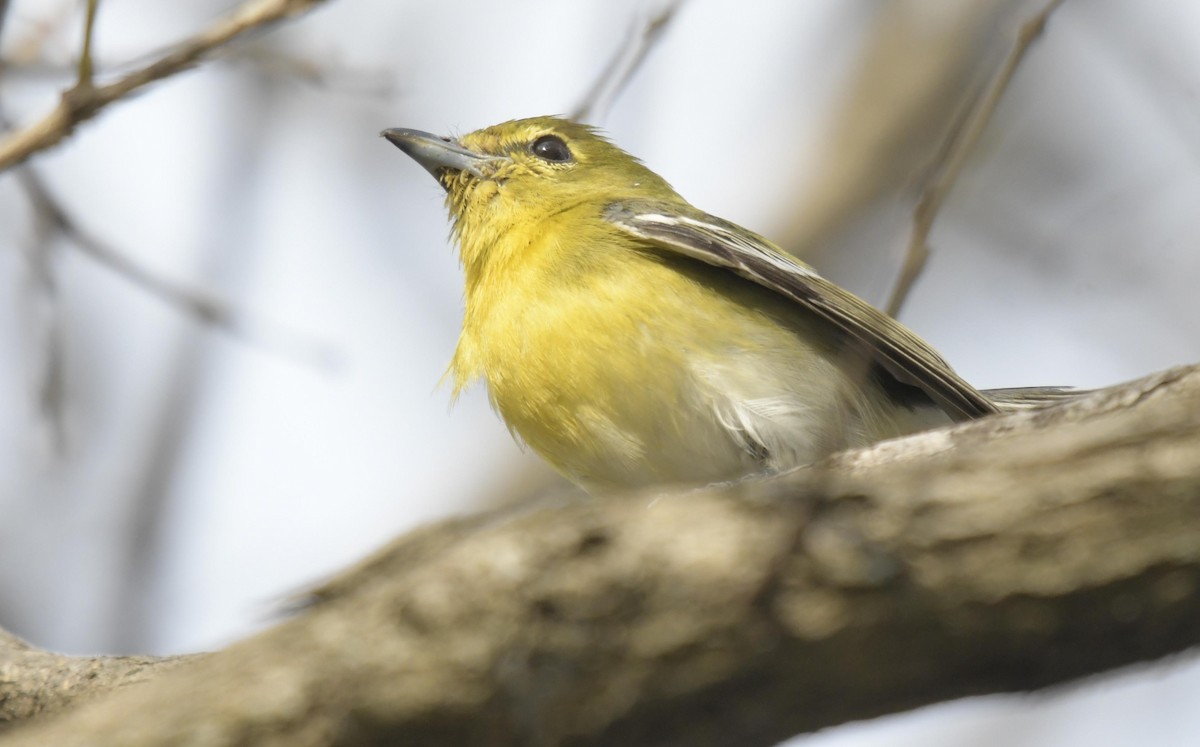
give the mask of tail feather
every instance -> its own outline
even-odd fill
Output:
[[[1044,407],[1076,400],[1091,394],[1096,390],[1065,387],[1020,387],[982,390],[982,394],[990,400],[1003,412],[1007,412]]]

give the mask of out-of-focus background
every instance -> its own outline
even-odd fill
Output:
[[[453,407],[438,382],[454,346],[461,312],[460,280],[437,185],[376,133],[392,125],[456,134],[512,118],[573,110],[637,21],[667,6],[638,0],[415,2],[330,0],[324,8],[119,103],[27,166],[76,227],[152,276],[223,299],[236,311],[234,335],[198,322],[72,242],[30,199],[29,173],[0,175],[0,625],[45,647],[72,652],[176,652],[218,647],[270,623],[280,601],[416,524],[537,491],[555,480],[535,457],[521,453],[476,389]],[[1061,384],[1100,387],[1200,358],[1200,6],[1184,0],[1066,0],[1026,57],[936,222],[929,263],[900,315],[980,387]],[[1022,22],[1042,6],[1017,0],[761,0],[684,1],[601,125],[699,207],[767,234],[869,300],[882,304],[900,265],[915,202],[948,135],[997,70]],[[1186,659],[1035,698],[978,698],[808,737],[812,745],[989,744],[1059,745],[1192,744],[1199,729],[1200,666]],[[1,1],[0,109],[16,125],[34,120],[72,80],[85,4],[74,0]],[[94,53],[102,79],[143,62],[236,6],[228,0],[106,0],[99,6]]]

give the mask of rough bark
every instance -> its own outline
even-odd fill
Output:
[[[201,655],[167,657],[127,656],[69,657],[37,649],[0,629],[0,734],[6,724],[18,722],[43,714],[53,712],[108,691],[147,680],[156,674],[196,658]]]
[[[300,614],[249,640],[13,732],[2,745],[111,745],[639,744],[767,745],[796,733],[966,695],[1034,689],[1183,650],[1200,641],[1200,378],[1199,367],[1172,371],[1061,407],[995,418],[849,453],[785,476],[678,494],[640,494],[599,501],[569,501],[447,522],[409,535],[323,589]]]

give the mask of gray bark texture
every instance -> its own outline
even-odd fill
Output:
[[[974,694],[1027,691],[1184,650],[1200,642],[1200,367],[1173,370],[1062,406],[998,417],[850,452],[784,476],[674,494],[637,494],[601,500],[567,499],[445,522],[408,535],[315,593],[293,617],[252,638],[119,688],[11,729],[0,745],[193,746],[274,745],[765,745],[817,728]],[[28,684],[79,662],[50,654],[32,669],[13,662],[31,650],[0,644],[0,712],[14,718],[58,705],[10,710]]]

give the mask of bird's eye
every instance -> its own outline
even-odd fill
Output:
[[[570,149],[562,139],[555,135],[544,135],[535,140],[530,147],[531,152],[536,156],[546,161],[558,163],[568,162],[573,159]]]

